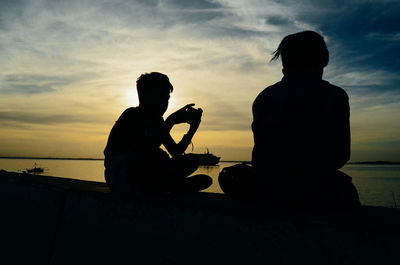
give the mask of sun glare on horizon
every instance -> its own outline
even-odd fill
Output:
[[[19,156],[102,157],[109,131],[124,109],[137,105],[136,80],[142,73],[155,71],[167,74],[174,88],[165,117],[186,104],[193,103],[204,109],[202,122],[193,140],[195,152],[203,152],[207,147],[225,160],[250,160],[253,143],[251,128],[252,117],[251,106],[258,93],[282,78],[280,62],[269,63],[270,56],[285,35],[305,30],[316,30],[329,40],[330,61],[324,76],[326,80],[345,89],[350,96],[352,125],[352,160],[400,160],[400,93],[399,62],[393,55],[399,51],[398,4],[388,1],[350,1],[339,5],[333,2],[308,1],[301,5],[270,0],[260,1],[211,1],[205,0],[184,2],[174,1],[151,2],[122,0],[111,4],[91,0],[66,4],[62,1],[52,2],[28,0],[27,1],[0,1],[0,156]],[[185,128],[176,128],[177,138]]]

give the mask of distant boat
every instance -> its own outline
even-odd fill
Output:
[[[218,157],[213,154],[209,152],[208,148],[207,147],[207,152],[202,154],[195,154],[199,159],[199,163],[200,165],[211,166],[216,165],[219,163],[220,159],[220,157]]]
[[[28,167],[25,171],[26,173],[30,173],[39,174],[44,172],[44,168],[40,167],[38,167],[36,163],[35,163],[33,168],[29,168],[28,170]]]

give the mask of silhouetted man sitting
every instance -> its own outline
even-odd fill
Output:
[[[268,87],[259,94],[253,104],[253,119],[252,128],[254,136],[254,146],[252,156],[252,167],[238,165],[234,168],[222,170],[219,179],[222,190],[233,197],[245,199],[256,198],[272,206],[283,207],[303,207],[320,208],[333,207],[346,208],[360,205],[357,191],[351,182],[351,178],[339,170],[350,158],[350,133],[348,96],[344,90],[322,79],[323,69],[328,63],[329,55],[326,45],[322,36],[312,31],[305,31],[286,36],[274,53],[272,60],[282,59],[284,77],[280,82]],[[247,192],[242,191],[247,188]]]
[[[134,191],[145,192],[190,192],[202,190],[210,186],[212,181],[208,175],[196,175],[188,178],[198,167],[199,163],[198,158],[192,154],[183,154],[190,143],[201,121],[202,110],[193,108],[194,104],[189,104],[172,114],[164,121],[163,115],[167,109],[170,96],[173,88],[167,76],[156,72],[142,74],[137,81],[137,89],[139,100],[139,106],[126,109],[119,118],[111,130],[104,153],[105,157],[105,179],[111,190],[121,195],[127,195]],[[188,123],[190,128],[179,143],[175,143],[170,133],[173,126],[182,123]],[[160,148],[162,143],[172,158]]]

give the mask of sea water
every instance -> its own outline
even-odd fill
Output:
[[[354,184],[358,190],[361,202],[364,205],[394,207],[400,207],[400,165],[371,165],[347,164],[341,170],[351,176]],[[104,166],[102,160],[64,160],[42,159],[0,159],[0,169],[17,172],[22,172],[28,168],[33,168],[35,163],[37,166],[45,168],[43,175],[86,180],[104,182]],[[236,164],[232,162],[221,162],[216,166],[200,167],[195,174],[207,174],[213,178],[213,184],[205,192],[223,193],[218,184],[218,175],[222,168]]]

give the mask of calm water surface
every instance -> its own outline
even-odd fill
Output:
[[[400,165],[346,165],[341,170],[353,177],[353,182],[358,190],[362,204],[367,205],[393,207],[400,207]],[[104,170],[103,161],[97,160],[46,160],[24,159],[0,159],[0,168],[9,171],[21,172],[27,168],[32,168],[36,162],[37,165],[46,169],[44,175],[104,182]],[[229,162],[221,162],[218,166],[204,167],[200,167],[196,173],[197,174],[201,173],[209,175],[213,178],[213,185],[205,191],[210,192],[220,193],[222,192],[218,184],[218,175],[222,168],[236,164]]]

